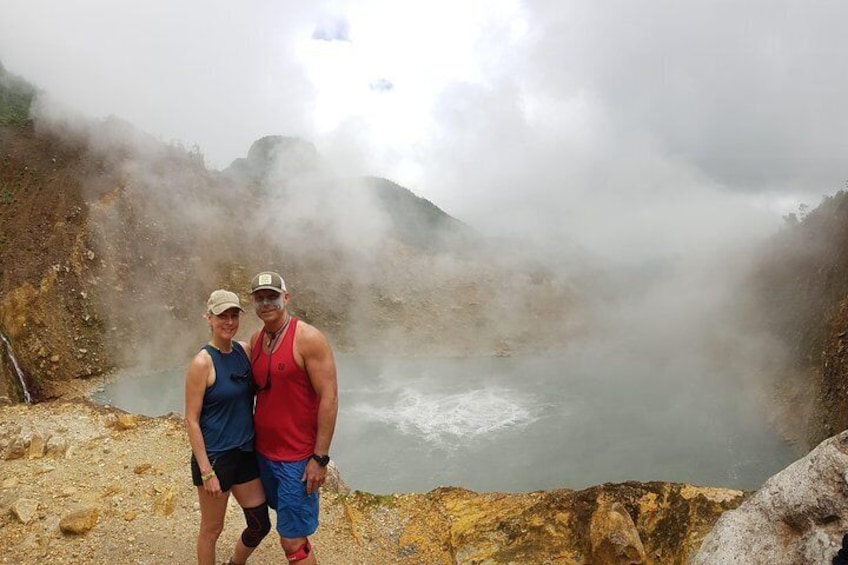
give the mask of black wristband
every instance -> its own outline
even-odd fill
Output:
[[[329,463],[330,459],[329,455],[320,455],[313,453],[311,457],[313,459],[322,467],[326,467]]]

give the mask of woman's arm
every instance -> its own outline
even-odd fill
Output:
[[[199,421],[206,389],[209,385],[209,381],[214,379],[214,366],[208,353],[201,351],[194,358],[187,372],[185,390],[185,424],[190,444],[201,473],[201,477],[210,477],[203,481],[204,489],[211,494],[220,495],[221,491],[219,483],[207,455]]]

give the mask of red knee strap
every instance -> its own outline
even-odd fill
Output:
[[[293,562],[302,560],[307,558],[311,552],[312,548],[310,543],[308,539],[298,550],[291,553],[286,553],[286,557],[289,562]]]

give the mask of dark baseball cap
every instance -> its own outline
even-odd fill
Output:
[[[254,276],[251,282],[251,288],[250,293],[252,294],[260,290],[272,290],[278,293],[283,293],[287,292],[285,282],[279,273],[272,272],[261,272]]]

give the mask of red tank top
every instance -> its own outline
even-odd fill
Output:
[[[264,327],[255,343],[251,362],[254,381],[257,388],[254,418],[256,450],[269,460],[291,462],[301,460],[313,455],[317,432],[317,418],[319,399],[305,370],[299,367],[295,361],[293,350],[294,339],[298,320],[293,317],[279,347],[270,354],[263,353],[261,345],[265,336]]]

